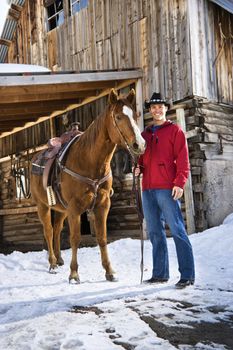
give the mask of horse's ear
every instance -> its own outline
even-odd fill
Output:
[[[115,104],[117,102],[118,98],[118,97],[117,93],[115,89],[111,89],[108,99],[108,103],[111,104]]]
[[[136,94],[134,89],[131,89],[131,90],[127,96],[126,98],[129,102],[132,106],[135,102],[135,98]]]

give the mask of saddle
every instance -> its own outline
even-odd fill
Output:
[[[62,137],[57,137],[53,138],[48,141],[48,148],[38,154],[36,158],[33,160],[32,167],[32,174],[40,176],[43,176],[42,180],[43,184],[43,188],[46,190],[49,204],[51,206],[56,204],[56,199],[55,192],[61,203],[61,197],[58,191],[60,185],[59,181],[59,177],[60,171],[59,166],[65,158],[68,150],[75,140],[79,138],[82,132],[76,130],[74,131],[67,132],[60,136]]]

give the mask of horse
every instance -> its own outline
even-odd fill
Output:
[[[60,194],[66,204],[66,206],[59,202],[51,207],[48,203],[46,192],[43,187],[42,177],[31,173],[31,191],[32,197],[37,206],[39,218],[43,226],[44,235],[48,249],[48,258],[50,266],[49,270],[53,273],[56,266],[65,264],[61,256],[60,245],[60,233],[63,226],[64,219],[68,217],[68,222],[70,234],[70,243],[72,254],[70,265],[70,269],[69,282],[80,283],[78,271],[77,251],[81,240],[80,225],[80,215],[87,211],[91,210],[93,218],[93,222],[96,239],[100,249],[102,265],[105,270],[105,276],[108,281],[115,281],[114,271],[111,265],[108,254],[107,245],[107,230],[106,226],[107,218],[110,207],[110,198],[112,190],[112,177],[110,163],[117,145],[120,145],[128,150],[132,156],[137,157],[145,151],[145,142],[136,123],[136,112],[134,108],[135,100],[135,91],[132,89],[127,96],[119,96],[115,90],[111,89],[108,98],[108,102],[104,112],[97,116],[87,129],[75,140],[68,150],[65,165],[61,166],[60,181]],[[51,220],[51,208],[54,212],[53,224]]]

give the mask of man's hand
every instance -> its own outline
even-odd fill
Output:
[[[174,186],[172,190],[172,196],[174,200],[180,199],[182,197],[183,193],[183,189],[177,186]]]
[[[134,167],[133,166],[132,170],[134,173],[136,177],[140,175],[141,171],[140,172],[140,167],[138,166]]]

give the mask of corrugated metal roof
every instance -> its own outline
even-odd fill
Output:
[[[12,41],[17,25],[17,20],[14,19],[10,17],[8,17],[5,22],[2,33],[1,38],[1,39],[9,41]],[[4,44],[0,44],[0,62],[3,63],[4,63],[6,58],[8,49],[8,45]],[[11,2],[11,6],[12,4],[23,7],[25,0],[12,0]]]
[[[209,0],[211,1],[223,8],[229,12],[233,14],[233,1],[231,0]]]

